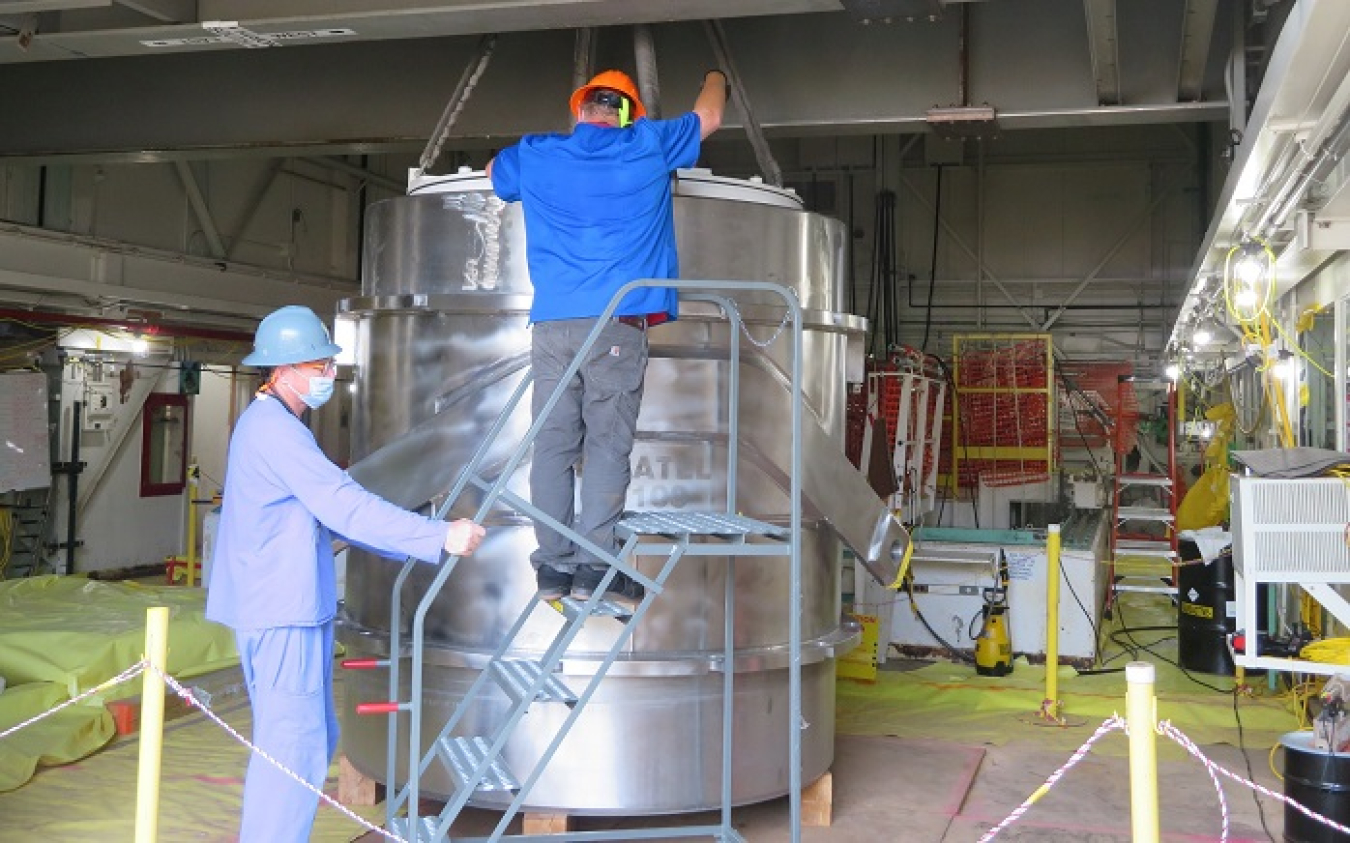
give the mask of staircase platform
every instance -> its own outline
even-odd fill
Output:
[[[674,546],[681,546],[685,555],[742,555],[783,556],[791,532],[788,528],[725,512],[656,511],[652,512],[627,512],[615,527],[616,536],[623,540],[637,536],[643,553],[667,552]],[[713,541],[694,541],[707,538]],[[760,540],[750,544],[751,538]]]

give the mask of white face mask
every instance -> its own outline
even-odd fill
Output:
[[[300,400],[311,409],[316,409],[327,403],[334,393],[335,383],[335,378],[330,376],[310,376],[308,380],[309,384],[308,392],[299,396]]]
[[[327,403],[334,393],[335,385],[335,377],[326,375],[311,375],[306,377],[308,384],[307,391],[302,393],[287,382],[286,386],[298,397],[301,402],[311,409],[317,409]]]

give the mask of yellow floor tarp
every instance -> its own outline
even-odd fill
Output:
[[[118,741],[98,755],[95,762],[40,775],[8,804],[0,797],[5,827],[22,827],[37,840],[130,840],[134,824],[134,799],[138,741],[134,738]],[[236,838],[244,772],[248,761],[248,749],[222,736],[219,729],[198,716],[188,721],[170,723],[166,729],[160,794],[159,833],[160,840],[232,841]],[[327,806],[318,809],[313,841],[349,841],[363,832],[362,828]],[[248,701],[240,700],[219,711],[234,728],[249,732]],[[356,811],[377,824],[383,820],[383,805]],[[72,792],[82,794],[79,811],[64,811]],[[330,770],[326,792],[336,794],[336,764]],[[216,834],[203,836],[206,828],[217,828]]]
[[[0,841],[18,840],[68,841],[133,839],[139,738],[134,735],[113,740],[106,748],[81,763],[39,771],[27,785],[10,793],[0,793]],[[236,840],[245,772],[250,752],[199,712],[165,724],[160,790],[159,839],[163,841],[197,841],[225,843]],[[366,833],[361,826],[328,805],[319,806],[311,839],[317,843],[346,843]],[[252,722],[248,699],[240,694],[212,708],[229,725],[247,737],[252,731]],[[384,805],[351,809],[377,826],[384,821]],[[324,791],[336,797],[338,768],[333,764]],[[335,677],[335,693],[340,701],[344,688],[341,671]]]
[[[8,685],[0,695],[0,731],[31,718],[113,677],[140,660],[144,646],[146,608],[166,605],[170,610],[168,671],[182,680],[237,663],[232,632],[204,619],[204,590],[94,581],[79,577],[48,576],[0,582],[0,675]],[[139,678],[102,693],[0,741],[0,791],[11,790],[27,782],[37,765],[63,764],[83,757],[107,743],[113,734],[113,722],[103,705],[106,701],[140,694]]]
[[[939,662],[909,670],[881,669],[874,684],[842,679],[838,684],[836,729],[842,734],[924,737],[973,744],[1001,744],[1024,740],[1045,747],[1077,748],[1111,714],[1125,712],[1126,679],[1123,671],[1082,676],[1072,667],[1061,665],[1057,675],[1063,718],[1076,725],[1068,728],[1046,727],[1037,717],[1045,692],[1045,667],[1018,660],[1011,676],[979,677],[973,666],[956,662]],[[1177,661],[1176,616],[1168,601],[1156,597],[1130,594],[1102,633],[1102,668],[1122,668],[1131,659],[1155,664],[1159,720],[1168,720],[1198,744],[1224,743],[1269,749],[1281,735],[1300,728],[1294,707],[1287,695],[1270,690],[1265,676],[1247,677],[1248,692],[1233,696],[1233,678],[1186,671],[1171,663]],[[1099,742],[1099,752],[1125,754],[1128,744],[1123,740]],[[1185,753],[1166,739],[1159,739],[1160,756],[1179,758]],[[1122,618],[1130,625],[1122,633]]]

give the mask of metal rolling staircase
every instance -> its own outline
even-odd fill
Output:
[[[593,595],[585,601],[565,597],[560,604],[565,621],[539,659],[508,655],[540,600],[531,598],[446,723],[424,749],[421,732],[426,615],[459,559],[446,558],[413,612],[409,647],[401,643],[400,591],[417,562],[408,559],[392,585],[390,659],[346,664],[350,667],[388,667],[390,701],[357,705],[359,714],[385,714],[389,717],[386,819],[388,830],[414,843],[448,840],[452,823],[476,792],[510,791],[515,796],[489,837],[475,840],[499,840],[562,743],[682,557],[695,555],[725,557],[730,569],[740,556],[780,556],[790,561],[789,650],[789,792],[793,842],[801,838],[801,475],[801,310],[793,293],[781,285],[759,282],[649,280],[632,282],[618,291],[533,424],[495,480],[479,476],[491,446],[527,392],[533,377],[528,371],[436,513],[442,519],[469,485],[486,492],[473,520],[482,523],[497,500],[562,533],[609,566]],[[732,333],[728,348],[728,456],[726,512],[627,512],[615,530],[623,545],[617,554],[608,553],[505,488],[549,414],[619,303],[632,290],[655,285],[694,292],[683,299],[714,302],[723,310]],[[792,343],[792,457],[789,525],[777,526],[735,514],[741,319],[733,301],[715,292],[730,290],[774,293],[786,303]],[[700,837],[735,841],[744,840],[731,824],[731,799],[735,576],[727,571],[724,638],[720,823],[712,825],[565,834],[568,840],[627,840],[645,838]],[[531,771],[509,771],[501,756],[517,724],[534,705],[565,705],[570,711]],[[591,616],[616,617],[624,626],[580,693],[565,683],[558,671],[567,649]],[[511,701],[507,713],[487,735],[460,734],[474,703],[496,687]],[[434,764],[443,764],[457,787],[437,816],[420,816],[420,778]],[[604,599],[608,584],[621,572],[645,586],[645,596],[634,608]],[[636,555],[666,557],[656,577],[645,576],[633,562]],[[407,773],[399,781],[400,718],[408,714],[406,745]],[[410,657],[407,697],[401,701],[401,656],[408,650]],[[531,835],[512,839],[548,839],[552,835]]]
[[[1165,467],[1150,456],[1140,441],[1141,462],[1135,470],[1127,470],[1123,448],[1115,447],[1115,472],[1112,508],[1110,592],[1106,608],[1108,613],[1121,592],[1153,593],[1175,597],[1178,555],[1176,522],[1178,501],[1176,486],[1176,421],[1177,399],[1175,383],[1170,380],[1142,379],[1122,376],[1119,381],[1116,436],[1123,436],[1122,421],[1126,384],[1136,389],[1162,391],[1167,427],[1167,454]],[[1146,462],[1153,471],[1143,470]]]

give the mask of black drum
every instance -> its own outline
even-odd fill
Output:
[[[1226,641],[1227,635],[1235,631],[1236,601],[1232,558],[1230,547],[1209,564],[1182,564],[1178,573],[1178,661],[1185,670],[1218,675],[1233,675],[1235,668]],[[1200,559],[1201,555],[1195,541],[1182,539],[1177,547],[1183,563]],[[1266,585],[1258,585],[1258,614],[1260,625],[1264,630],[1266,614]],[[1255,635],[1259,630],[1246,630],[1249,637]]]
[[[1285,796],[1321,815],[1344,826],[1350,825],[1350,753],[1314,749],[1312,732],[1292,732],[1283,736],[1280,741],[1285,753],[1284,774]],[[1289,843],[1350,843],[1350,836],[1327,826],[1286,805],[1284,817],[1284,842]]]

